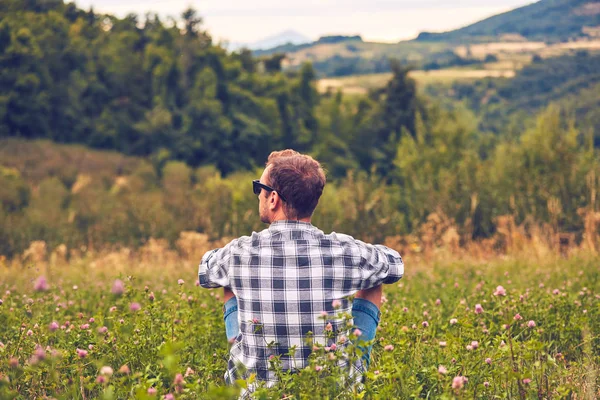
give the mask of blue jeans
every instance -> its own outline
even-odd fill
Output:
[[[377,306],[371,302],[365,299],[355,298],[353,302],[352,313],[355,327],[362,332],[359,340],[367,342],[374,340],[380,319],[380,312]],[[238,306],[236,296],[226,302],[224,306],[224,317],[227,340],[233,340],[239,333]],[[367,369],[370,364],[370,356],[372,349],[372,344],[367,346],[358,346],[363,352],[363,362]]]

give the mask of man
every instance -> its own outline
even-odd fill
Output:
[[[350,311],[349,297],[356,295],[353,314],[362,319],[368,338],[373,339],[378,319],[378,310],[381,300],[381,285],[397,282],[403,275],[404,267],[401,257],[397,252],[381,245],[370,245],[343,234],[332,233],[327,235],[311,224],[311,218],[325,186],[325,175],[319,163],[310,157],[291,150],[271,153],[261,179],[253,182],[253,188],[259,199],[259,213],[262,222],[270,224],[269,229],[233,240],[223,248],[210,251],[203,257],[199,270],[199,284],[206,288],[225,287],[226,322],[232,313],[238,313],[237,326],[228,325],[229,334],[233,339],[225,380],[231,384],[254,373],[258,381],[265,381],[269,386],[276,383],[275,373],[269,369],[269,357],[278,357],[284,370],[295,371],[306,367],[314,345],[329,346],[333,343],[342,348],[348,344],[349,328],[343,321],[333,317]],[[355,371],[362,372],[364,364],[358,359]],[[311,344],[306,340],[310,334]]]

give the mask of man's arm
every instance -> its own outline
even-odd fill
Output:
[[[235,244],[235,240],[234,240],[222,248],[209,251],[203,257],[199,266],[199,271],[198,273],[200,286],[204,288],[208,288],[229,287],[229,267],[232,249]]]
[[[404,273],[404,264],[400,254],[396,251],[385,246],[368,244],[358,240],[355,241],[360,253],[360,259],[361,281],[358,286],[358,290],[367,290],[385,284],[391,284],[396,282],[401,279]],[[374,292],[369,294],[380,304],[381,300]],[[382,296],[380,292],[378,296]]]

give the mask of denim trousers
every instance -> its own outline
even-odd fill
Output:
[[[375,339],[376,332],[380,319],[380,312],[377,306],[371,302],[365,299],[355,298],[353,302],[352,313],[355,327],[361,331],[360,341],[370,342]],[[233,297],[226,302],[224,306],[224,317],[227,339],[231,340],[239,334],[238,307],[237,298]],[[363,352],[363,362],[367,369],[370,364],[370,357],[373,345],[372,344],[365,346],[358,346]]]

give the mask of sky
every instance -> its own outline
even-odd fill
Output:
[[[251,43],[287,30],[294,30],[312,39],[331,34],[353,35],[360,34],[367,41],[393,42],[413,38],[421,31],[445,31],[455,29],[508,10],[532,3],[531,0],[331,0],[121,0],[74,0],[80,8],[88,9],[92,5],[97,12],[113,14],[122,17],[131,12],[142,15],[149,11],[157,13],[163,17],[169,16],[178,17],[185,8],[193,6],[204,19],[204,27],[216,41],[228,41],[234,43]]]

